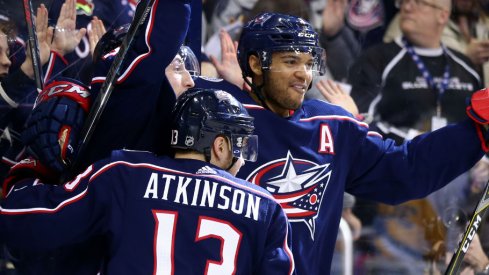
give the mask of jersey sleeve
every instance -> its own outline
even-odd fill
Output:
[[[189,26],[190,18],[190,9],[189,0],[156,0],[153,5],[143,26],[133,45],[128,51],[126,59],[129,62],[123,63],[117,82],[118,85],[123,85],[132,89],[138,89],[141,93],[148,90],[143,87],[159,87],[164,77],[164,72],[165,68],[173,59],[177,53],[179,48],[183,43]],[[97,66],[91,83],[92,92],[96,95],[100,89],[110,66],[105,65]],[[115,50],[113,54],[109,54],[103,57],[106,63],[111,63],[117,52]],[[136,14],[142,12],[141,8],[142,0],[136,9]]]
[[[12,249],[28,252],[39,252],[48,251],[66,245],[78,243],[85,241],[91,236],[102,234],[108,229],[109,214],[112,210],[111,203],[113,198],[114,190],[110,190],[110,181],[104,176],[91,179],[96,174],[97,164],[89,167],[73,180],[61,185],[53,185],[43,184],[37,179],[27,179],[15,185],[2,204],[0,210],[0,233],[6,245]]]
[[[272,204],[276,207],[272,211],[271,219],[269,229],[267,233],[267,237],[265,249],[259,268],[256,274],[294,274],[295,270],[294,262],[290,246],[291,238],[289,234],[290,230],[291,229],[286,216],[281,207],[276,204]]]
[[[56,52],[51,50],[50,54],[45,73],[44,83],[48,82],[53,78],[58,76],[62,76],[64,71],[68,68],[68,60],[67,60],[62,56]]]
[[[445,127],[433,132],[421,135],[399,146],[395,145],[394,141],[389,139],[384,140],[377,134],[365,131],[364,136],[350,144],[358,144],[357,153],[351,157],[353,161],[347,182],[346,191],[359,197],[391,204],[401,203],[407,199],[422,198],[444,186],[456,177],[469,169],[482,158],[483,153],[474,122],[467,119],[462,122]]]

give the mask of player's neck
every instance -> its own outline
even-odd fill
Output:
[[[177,153],[176,151],[174,158],[177,159],[192,159],[196,160],[205,161],[205,156],[201,153],[193,151],[178,151]]]
[[[290,115],[290,114],[289,110],[276,108],[273,104],[270,104],[265,98],[265,102],[266,106],[264,106],[263,102],[259,99],[255,92],[250,92],[250,95],[255,102],[259,105],[271,111],[279,116],[284,117],[289,117]]]

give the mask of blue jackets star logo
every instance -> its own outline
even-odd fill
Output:
[[[275,160],[259,167],[247,178],[248,181],[266,188],[281,205],[288,217],[290,222],[304,222],[308,227],[311,234],[311,238],[314,239],[315,226],[315,222],[322,202],[322,198],[327,187],[331,176],[330,164],[319,165],[310,161],[302,159],[294,159],[289,151],[286,158]]]

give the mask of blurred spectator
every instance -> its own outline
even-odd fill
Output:
[[[444,44],[451,48],[464,53],[473,63],[482,77],[485,84],[489,83],[489,63],[486,62],[489,60],[489,19],[487,15],[487,10],[482,0],[453,0],[453,10],[448,24],[444,30],[441,38]],[[397,15],[390,25],[388,30],[385,35],[384,41],[389,42],[393,40],[396,36],[400,35],[399,18]]]
[[[415,200],[396,206],[392,206],[381,204],[378,207],[378,214],[375,219],[374,227],[378,233],[377,237],[374,240],[374,246],[376,250],[376,256],[366,263],[365,269],[375,274],[424,274],[425,270],[429,269],[432,262],[437,262],[443,259],[445,252],[444,242],[445,238],[445,230],[441,221],[429,202],[425,199]]]
[[[380,44],[369,49],[356,60],[349,75],[349,82],[352,86],[351,94],[358,106],[360,113],[367,113],[368,120],[372,120],[371,128],[400,143],[421,133],[435,130],[449,123],[459,121],[465,118],[465,98],[481,87],[479,75],[471,66],[471,62],[462,54],[446,47],[441,42],[441,35],[449,20],[451,4],[449,0],[402,0],[396,2],[400,8],[400,21],[404,36],[398,37],[393,42]],[[410,212],[408,220],[403,217],[401,212],[389,210],[386,219],[384,206],[380,207],[381,216],[373,217],[377,236],[374,247],[380,252],[380,257],[388,257],[390,263],[400,263],[392,266],[370,266],[374,270],[378,271],[383,268],[383,272],[398,272],[402,274],[420,274],[427,268],[437,268],[429,262],[439,262],[444,254],[445,248],[444,240],[447,233],[438,219],[439,209],[429,199],[400,205],[398,208]],[[373,207],[364,201],[359,203],[364,207]],[[393,229],[386,230],[387,225]]]
[[[108,1],[104,0],[75,0],[75,7],[77,14],[76,25],[76,29],[80,29],[85,28],[91,30],[91,21],[94,16],[102,20],[107,28],[116,27],[126,23],[130,23],[134,12],[135,0],[112,0]],[[77,46],[75,51],[68,54],[65,57],[70,64],[63,76],[65,76],[81,80],[88,84],[91,77],[91,70],[90,43],[88,35],[84,35]],[[0,0],[0,10],[5,10],[15,24],[19,26],[19,36],[25,40],[27,36],[27,31],[25,27],[25,21],[22,1],[10,0]],[[43,3],[49,11],[49,26],[55,26],[59,17],[64,0],[32,0],[32,6],[35,8]]]
[[[470,61],[460,53],[447,48],[440,42],[442,31],[448,22],[450,10],[450,0],[432,0],[428,2],[417,0],[402,0],[397,2],[401,7],[401,27],[405,35],[390,43],[383,43],[368,50],[356,61],[351,71],[349,81],[352,85],[352,95],[359,108],[360,113],[367,113],[374,121],[370,126],[380,131],[384,136],[394,138],[398,143],[413,137],[422,132],[434,130],[448,123],[458,121],[466,117],[465,112],[465,98],[481,87],[479,76],[470,66]]]
[[[476,234],[473,239],[465,255],[464,260],[468,265],[463,269],[461,273],[462,275],[467,274],[471,271],[476,275],[484,275],[489,274],[489,262],[488,253],[483,250],[480,241],[480,234]]]
[[[227,21],[227,24],[223,25],[216,29],[214,28],[207,29],[209,38],[204,47],[204,51],[207,56],[209,56],[210,61],[216,66],[218,59],[222,59],[221,52],[222,39],[221,36],[222,30],[228,33],[230,37],[230,45],[234,45],[234,41],[238,40],[243,22],[247,22],[262,12],[274,12],[293,15],[303,18],[307,20],[309,13],[308,5],[302,0],[262,0],[257,2],[249,1],[248,4],[253,3],[254,5],[248,6],[250,9],[240,13]],[[232,0],[230,1],[220,1],[218,5],[223,5],[227,3],[229,7],[234,5]],[[217,69],[217,73],[221,70]],[[208,76],[216,76],[211,74]],[[239,78],[243,78],[240,74]]]
[[[321,44],[326,50],[328,56],[327,63],[329,69],[334,79],[340,81],[345,81],[348,76],[348,71],[355,59],[366,49],[381,42],[387,26],[395,13],[394,1],[390,0],[338,0],[318,1],[319,0],[310,2],[313,7],[321,6],[318,2],[326,3],[323,9],[315,8],[316,12],[313,14],[312,21],[320,22],[316,27],[321,29],[320,40],[321,38]],[[317,19],[317,11],[321,11],[321,20]]]
[[[29,53],[26,55],[19,52],[25,52],[23,45],[18,43],[15,25],[9,21],[0,20],[0,127],[1,131],[0,140],[0,154],[2,157],[2,161],[0,165],[0,179],[2,182],[8,170],[17,160],[21,159],[23,145],[20,139],[20,133],[23,129],[23,124],[31,110],[34,101],[37,96],[31,57]],[[41,63],[45,63],[49,54],[49,45],[46,45],[45,40],[46,34],[44,30],[42,21],[47,22],[47,12],[42,5],[37,11],[37,16],[39,23],[37,27],[40,50]],[[11,68],[12,64],[11,60],[19,56],[25,57],[21,64]]]

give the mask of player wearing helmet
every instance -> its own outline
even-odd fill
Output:
[[[266,190],[234,177],[224,170],[231,166],[237,156],[252,160],[256,158],[257,146],[256,138],[253,134],[253,120],[242,105],[227,92],[216,90],[198,90],[187,93],[179,99],[173,113],[171,123],[176,137],[171,145],[176,151],[175,158],[159,157],[149,152],[129,151],[114,151],[111,157],[91,165],[73,181],[58,186],[31,184],[38,181],[48,183],[38,161],[24,161],[11,170],[9,181],[9,194],[0,209],[0,239],[12,248],[30,251],[49,251],[60,246],[82,242],[94,236],[99,236],[98,251],[106,251],[102,273],[110,274],[292,274],[294,267],[293,259],[287,244],[287,218],[279,205]],[[35,175],[39,180],[25,177]]]
[[[155,1],[145,22],[128,55],[128,62],[124,63],[113,94],[97,127],[86,155],[81,160],[81,165],[75,174],[81,172],[92,162],[110,156],[111,150],[124,148],[168,152],[169,144],[161,141],[170,140],[169,125],[161,123],[167,121],[176,99],[169,82],[165,78],[164,67],[171,63],[182,44],[189,25],[190,11],[189,0],[167,0],[165,1]],[[104,54],[101,62],[97,64],[90,91],[75,83],[64,83],[58,79],[47,86],[34,112],[39,120],[33,119],[29,121],[27,127],[32,139],[23,137],[42,162],[58,172],[66,170],[76,151],[76,131],[83,124],[83,120],[73,120],[72,114],[87,114],[95,94],[99,91],[111,62],[113,55]],[[100,254],[105,252],[95,249],[100,241],[96,237],[74,246],[63,247],[55,251],[44,251],[30,255],[15,254],[16,257],[26,262],[32,274],[96,274],[99,270],[101,262]],[[66,104],[59,97],[71,99],[73,104]],[[115,35],[107,40],[120,40],[122,35]],[[168,25],[174,25],[173,29],[169,29]],[[52,102],[64,103],[57,105]],[[57,162],[58,166],[52,165]],[[139,2],[145,4],[144,0]]]
[[[345,191],[361,198],[393,204],[416,198],[421,198],[442,187],[458,175],[467,170],[480,159],[487,148],[485,138],[486,130],[482,125],[487,123],[489,116],[480,105],[489,105],[486,92],[477,92],[479,100],[468,109],[473,121],[468,119],[462,122],[416,138],[397,147],[392,140],[384,139],[377,133],[369,131],[368,125],[358,120],[339,106],[316,100],[304,100],[304,95],[310,86],[314,76],[324,71],[324,52],[319,47],[317,34],[309,23],[297,17],[275,13],[262,13],[244,25],[238,45],[237,55],[243,76],[251,87],[251,91],[227,90],[243,103],[255,119],[255,131],[260,138],[260,147],[257,161],[242,167],[237,176],[268,189],[281,204],[287,214],[292,227],[292,246],[298,274],[329,274],[332,256],[341,215],[343,195]]]
[[[92,162],[108,156],[112,150],[125,148],[151,151],[163,154],[169,154],[168,145],[158,141],[170,138],[167,124],[160,123],[169,117],[177,96],[195,85],[192,77],[200,74],[199,64],[195,55],[189,47],[182,45],[189,23],[189,5],[179,1],[156,1],[151,11],[152,16],[145,22],[145,31],[140,33],[129,52],[114,89],[95,130],[85,153],[79,161],[78,172]],[[70,137],[60,140],[63,126],[70,123],[68,113],[72,110],[58,106],[57,118],[54,119],[53,106],[46,97],[45,102],[39,102],[27,124],[27,130],[23,134],[23,139],[31,152],[35,153],[45,164],[59,172],[67,171],[77,151],[77,143],[70,143],[64,147],[73,147],[74,155],[63,155],[62,141],[78,141],[70,135],[78,135],[78,131],[68,132]],[[100,40],[94,52],[95,68],[89,92],[92,103],[96,99],[119,47],[130,28],[126,25],[107,32]],[[51,62],[54,68],[49,71],[63,71],[64,62]],[[50,86],[56,86],[59,81],[56,78]],[[168,29],[169,24],[174,24],[179,27]],[[44,122],[38,120],[41,116],[45,118]],[[53,117],[49,123],[49,116]]]

